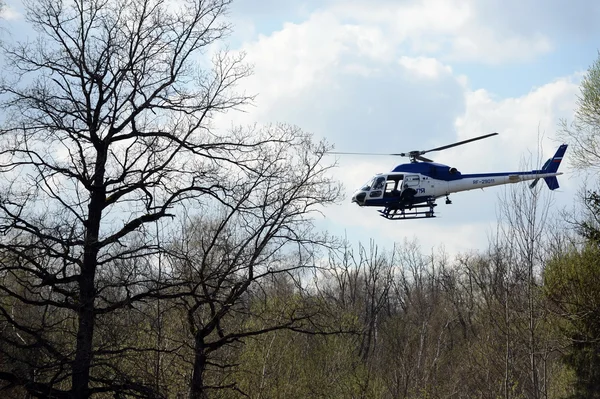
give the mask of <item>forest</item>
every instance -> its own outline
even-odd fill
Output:
[[[600,398],[600,193],[592,186],[583,188],[575,212],[555,214],[546,187],[515,186],[501,202],[501,217],[487,250],[450,256],[442,251],[425,252],[416,241],[405,241],[386,249],[373,242],[354,244],[316,229],[314,221],[322,208],[342,200],[343,190],[324,154],[332,147],[296,126],[281,124],[232,127],[226,131],[213,127],[213,116],[251,103],[254,95],[237,91],[236,84],[253,72],[242,56],[223,50],[202,58],[233,29],[225,15],[232,0],[187,0],[180,3],[161,0],[40,0],[27,2],[27,20],[39,35],[38,41],[0,41],[5,65],[0,77],[0,393],[4,398],[449,398]],[[583,76],[574,122],[560,126],[572,164],[583,172],[600,167],[600,57]]]

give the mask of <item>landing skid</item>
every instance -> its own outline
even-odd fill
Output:
[[[433,202],[434,201],[430,201],[425,204],[413,205],[410,209],[404,208],[399,209],[397,208],[388,207],[383,210],[379,210],[380,216],[381,216],[389,220],[403,220],[410,219],[431,218],[436,217],[434,213],[434,207],[438,205]]]

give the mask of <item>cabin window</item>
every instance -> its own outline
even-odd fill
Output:
[[[420,179],[419,175],[410,175],[405,178],[405,187],[414,187],[419,186],[420,180]]]

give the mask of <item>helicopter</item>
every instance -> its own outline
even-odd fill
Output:
[[[338,152],[329,152],[333,154],[371,155],[382,155],[408,157],[411,163],[398,165],[388,173],[378,173],[352,195],[351,202],[363,207],[379,207],[384,209],[378,210],[381,216],[389,220],[399,220],[429,218],[435,217],[434,209],[438,198],[446,197],[446,204],[451,204],[450,194],[464,191],[532,180],[529,188],[534,188],[540,179],[543,179],[550,190],[555,190],[560,187],[556,176],[563,174],[558,169],[567,148],[566,144],[560,145],[552,158],[548,159],[541,169],[529,171],[463,174],[454,167],[437,163],[423,155],[430,152],[439,151],[498,135],[497,132],[427,150],[393,154]]]

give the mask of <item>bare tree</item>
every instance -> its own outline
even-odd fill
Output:
[[[545,396],[547,383],[540,360],[545,358],[540,340],[540,325],[544,318],[544,307],[539,303],[541,278],[543,267],[552,254],[547,245],[548,239],[551,235],[551,226],[548,220],[552,203],[552,196],[541,186],[531,189],[524,185],[508,189],[501,203],[500,239],[504,247],[504,255],[511,264],[515,277],[516,286],[511,289],[506,285],[505,302],[507,315],[506,319],[507,327],[510,319],[507,313],[516,311],[518,319],[524,319],[524,314],[528,324],[519,338],[526,339],[529,359],[529,380],[528,395],[533,398],[539,398]],[[523,301],[527,303],[526,309],[508,309],[509,303],[509,295],[514,297],[523,295],[517,289],[518,286],[525,289]],[[511,331],[508,327],[507,333]],[[509,341],[507,336],[507,346]]]
[[[337,200],[340,192],[339,187],[328,174],[329,167],[319,165],[326,149],[323,143],[312,143],[309,137],[290,127],[279,127],[284,133],[278,143],[256,149],[251,168],[230,168],[220,181],[228,187],[212,205],[213,214],[193,219],[186,225],[180,242],[175,242],[170,254],[172,269],[181,273],[186,286],[178,289],[182,306],[185,310],[193,356],[190,394],[190,398],[205,398],[209,389],[237,388],[235,382],[227,382],[227,377],[208,379],[206,373],[228,375],[219,371],[234,369],[235,362],[231,358],[223,357],[224,349],[251,337],[282,329],[308,333],[327,333],[319,327],[319,318],[325,317],[324,308],[309,298],[302,281],[302,274],[315,267],[315,248],[328,243],[327,236],[315,233],[312,225],[311,214],[317,207]],[[269,287],[273,279],[291,278],[293,290],[287,294],[307,298],[274,303]]]
[[[142,381],[113,360],[144,351],[153,352],[157,348],[140,345],[115,332],[113,315],[159,297],[166,298],[186,283],[172,270],[156,269],[157,256],[166,249],[153,233],[157,221],[175,218],[182,207],[201,211],[214,202],[230,208],[233,202],[223,200],[237,188],[229,183],[240,173],[251,173],[254,180],[245,180],[241,200],[252,200],[252,184],[281,184],[275,194],[266,191],[261,203],[254,204],[252,216],[264,218],[255,235],[243,238],[256,245],[256,258],[244,256],[244,261],[264,262],[271,239],[305,233],[291,227],[313,204],[328,202],[332,197],[318,197],[319,191],[302,191],[312,180],[291,181],[298,174],[282,175],[275,169],[257,169],[256,158],[294,140],[298,130],[268,129],[261,135],[252,129],[221,132],[211,128],[212,115],[249,103],[251,97],[233,92],[237,82],[250,73],[242,58],[217,51],[208,67],[202,56],[230,30],[222,19],[231,0],[26,0],[27,19],[40,36],[36,41],[3,45],[6,67],[0,85],[3,113],[0,155],[0,250],[3,258],[0,315],[5,329],[0,351],[10,360],[0,376],[9,385],[24,387],[32,396],[84,398],[96,393],[117,392],[143,396],[159,396],[154,383]],[[237,281],[232,275],[232,299],[242,296],[252,279]],[[216,311],[208,327],[199,327],[197,338],[217,327],[224,309]],[[271,215],[260,211],[276,205],[284,209]],[[246,214],[237,212],[238,227],[243,228]],[[217,232],[231,232],[228,221]],[[312,157],[302,167],[316,167]],[[304,169],[306,176],[313,176],[316,169]],[[306,202],[293,201],[302,192]],[[291,192],[282,191],[289,180]]]
[[[359,350],[360,357],[366,362],[377,345],[377,330],[383,314],[388,306],[389,294],[393,280],[393,266],[395,250],[388,253],[382,250],[371,239],[368,249],[360,243],[355,252],[346,240],[341,248],[329,252],[329,262],[325,277],[329,280],[326,292],[329,299],[334,301],[343,309],[347,309],[359,315],[362,325],[361,337],[362,341]]]

